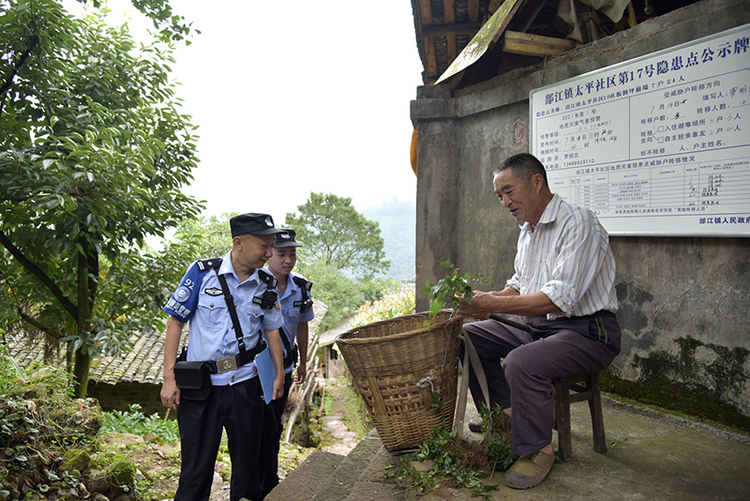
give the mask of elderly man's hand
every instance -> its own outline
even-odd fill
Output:
[[[474,318],[478,320],[487,320],[492,312],[491,303],[492,296],[490,294],[474,290],[473,297],[470,304],[463,299],[462,298],[459,302],[457,314],[461,317],[466,318]]]

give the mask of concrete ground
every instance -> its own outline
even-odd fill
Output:
[[[620,404],[605,397],[602,403],[608,451],[604,454],[598,454],[593,450],[590,418],[587,405],[583,403],[571,405],[573,443],[573,460],[556,463],[546,480],[537,487],[523,491],[511,489],[504,484],[504,473],[496,473],[487,483],[500,485],[491,495],[492,500],[532,500],[536,501],[559,500],[678,500],[682,501],[727,500],[750,500],[750,437],[736,435],[657,412]],[[452,499],[470,500],[472,492],[465,489],[452,489],[419,497],[421,501]],[[409,494],[404,499],[416,499],[415,495]]]
[[[498,485],[498,489],[489,493],[486,499],[543,501],[560,500],[590,501],[603,500],[675,500],[686,501],[723,500],[750,500],[750,437],[720,431],[691,421],[680,419],[656,411],[627,406],[603,397],[603,413],[608,449],[606,454],[597,454],[592,447],[591,423],[587,404],[581,403],[571,405],[573,460],[555,464],[547,479],[540,486],[527,490],[513,490],[504,485],[504,473],[497,473],[484,482]],[[391,479],[383,480],[386,467],[400,461],[399,457],[387,452],[376,435],[362,441],[347,457],[316,451],[272,493],[266,501],[297,499],[368,501],[442,501],[446,500],[473,501],[482,497],[472,497],[473,490],[443,487],[436,492],[424,493],[398,489]],[[469,406],[466,421],[477,411]],[[482,438],[477,434],[471,434],[476,439]]]

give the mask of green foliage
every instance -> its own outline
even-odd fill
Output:
[[[318,328],[318,332],[324,332],[333,327],[345,317],[354,313],[356,309],[363,301],[361,289],[339,269],[320,261],[306,262],[298,261],[299,272],[315,284],[312,291],[314,300],[319,300],[327,305],[328,309]]]
[[[222,256],[232,248],[232,241],[229,220],[238,212],[221,214],[221,216],[213,216],[187,219],[178,225],[175,235],[176,240],[185,244],[191,244],[195,252],[193,259],[208,259]]]
[[[308,201],[296,208],[300,214],[286,213],[285,225],[296,231],[298,241],[304,244],[305,253],[309,260],[321,263],[334,269],[345,271],[355,276],[366,278],[386,273],[391,263],[385,260],[384,246],[378,223],[367,219],[351,205],[351,198],[344,198],[331,194],[311,193]]]
[[[370,277],[372,278],[361,279],[356,282],[362,294],[363,300],[371,302],[377,301],[383,299],[386,295],[395,293],[400,290],[402,284],[389,277]]]
[[[96,11],[80,20],[68,17],[58,2],[9,0],[0,4],[0,60],[5,78],[0,89],[0,236],[4,272],[0,278],[0,330],[17,330],[20,323],[68,343],[70,351],[76,351],[76,375],[81,397],[85,394],[90,356],[102,351],[113,354],[128,348],[127,339],[132,331],[162,329],[164,320],[159,308],[187,263],[175,267],[175,257],[141,256],[138,250],[147,235],[160,235],[183,219],[197,214],[202,205],[181,191],[196,164],[194,127],[187,115],[181,115],[170,77],[171,48],[155,43],[138,48],[125,27],[109,28]],[[160,19],[161,14],[171,11],[163,0],[139,3],[156,20],[175,26],[181,18]]]
[[[177,422],[173,420],[166,420],[161,418],[156,414],[152,414],[147,417],[140,411],[141,407],[138,403],[130,404],[129,411],[123,412],[118,410],[103,413],[103,423],[99,432],[100,434],[113,433],[123,433],[144,436],[151,434],[158,436],[161,440],[167,443],[175,442],[180,440],[179,432]]]
[[[437,393],[433,391],[431,391],[431,398],[432,402],[429,408],[430,411],[439,411],[441,407],[442,403],[442,397]]]
[[[511,442],[510,429],[499,430],[495,427],[492,428],[493,438],[488,444],[485,453],[488,457],[491,463],[493,471],[506,471],[515,461],[517,457],[511,450]],[[480,402],[478,408],[478,412],[483,421],[483,432],[486,432],[487,424],[491,418],[491,413],[488,407],[484,402]],[[501,407],[497,403],[492,413],[497,414],[503,412]]]
[[[431,441],[423,443],[418,453],[403,455],[400,464],[386,469],[386,476],[397,479],[402,485],[408,485],[419,492],[438,490],[447,480],[469,489],[481,489],[481,479],[490,476],[492,472],[489,461],[482,447],[477,444],[467,442],[459,438],[456,431],[449,431],[442,426],[435,429],[435,434]],[[425,467],[418,471],[412,465],[416,462],[424,463]]]
[[[386,477],[396,478],[401,485],[410,487],[419,492],[436,490],[446,482],[455,483],[463,487],[473,490],[472,497],[481,497],[488,498],[496,486],[490,485],[482,486],[481,479],[489,477],[496,471],[506,471],[517,458],[511,451],[510,437],[506,435],[493,435],[486,447],[460,439],[456,430],[449,431],[442,426],[435,429],[433,440],[423,443],[418,452],[403,456],[399,465],[386,467]],[[486,420],[490,417],[486,406],[479,413]],[[415,468],[416,463],[422,463],[423,467]],[[502,412],[498,407],[497,412]]]
[[[192,23],[187,23],[184,17],[174,14],[172,9],[167,0],[132,0],[133,6],[152,20],[155,28],[159,31],[159,37],[163,42],[184,40],[193,31],[200,34],[200,31],[192,28]],[[95,7],[100,7],[100,0],[91,0]],[[84,3],[88,0],[78,0],[79,2]],[[186,39],[186,44],[190,45],[190,41]]]
[[[315,393],[318,396],[323,396],[323,415],[328,416],[340,416],[341,420],[350,432],[355,433],[358,441],[364,439],[372,428],[372,424],[362,403],[362,397],[357,391],[352,382],[348,377],[343,376],[335,379],[326,379],[324,391]]]
[[[355,316],[350,323],[353,328],[362,326],[371,323],[414,313],[415,309],[415,291],[410,289],[408,290],[399,290],[388,293],[380,299],[373,302],[366,302],[359,307]]]
[[[22,366],[10,356],[6,345],[0,345],[0,396],[24,396],[28,398],[40,398],[56,405],[65,403],[72,398],[72,387],[69,374],[64,367],[55,367],[35,362],[26,366]]]
[[[473,297],[474,291],[472,284],[482,281],[492,284],[494,283],[492,279],[484,277],[479,273],[474,279],[467,273],[461,276],[458,269],[449,260],[443,260],[440,265],[446,269],[446,276],[433,285],[427,280],[424,292],[428,293],[429,303],[429,311],[431,315],[436,315],[439,311],[445,307],[446,303],[451,302],[454,312],[457,307],[460,299],[463,299],[470,304]]]
[[[72,383],[69,375],[64,369],[36,363],[23,367],[13,361],[4,346],[0,346],[0,452],[0,495],[9,498],[16,487],[22,485],[39,499],[43,499],[58,491],[75,492],[80,485],[80,470],[65,471],[57,468],[64,463],[66,451],[85,446],[93,447],[94,430],[80,426],[85,417],[72,400]],[[91,423],[96,427],[96,419]]]
[[[200,31],[192,28],[192,23],[188,23],[183,16],[178,15],[173,12],[168,0],[131,0],[132,5],[143,14],[152,20],[154,26],[161,41],[165,42],[185,40],[186,46],[192,43],[187,38],[192,33],[200,34]],[[97,9],[105,9],[106,0],[75,0],[82,4],[91,5]]]

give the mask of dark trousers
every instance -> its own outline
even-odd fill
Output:
[[[283,396],[266,405],[264,423],[261,441],[261,454],[259,463],[260,469],[260,478],[262,486],[262,493],[264,497],[279,483],[278,470],[278,459],[280,448],[280,443],[281,435],[283,430],[282,419],[292,382],[292,373],[286,373],[284,381],[284,391]]]
[[[527,332],[493,320],[489,320],[465,324],[464,329],[475,347],[487,379],[490,403],[485,401],[473,368],[469,372],[469,385],[475,403],[487,403],[492,410],[497,405],[504,409],[512,408],[512,451],[519,456],[534,453],[552,442],[554,400],[552,379],[584,373],[598,372],[607,368],[620,351],[620,329],[614,314],[605,310],[590,316],[547,320],[546,316],[526,317],[513,317],[516,322],[526,324],[532,331]]]
[[[215,464],[223,428],[227,430],[228,444],[232,465],[230,492],[230,501],[238,501],[243,497],[253,501],[262,501],[261,485],[258,473],[258,464],[265,404],[262,400],[259,378],[255,377],[231,386],[214,386],[209,397],[201,401],[181,400],[177,413],[181,442],[182,463],[178,489],[174,501],[205,501],[209,499]]]

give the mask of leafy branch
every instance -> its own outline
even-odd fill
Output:
[[[490,478],[498,465],[504,472],[513,461],[505,460],[509,456],[515,459],[510,450],[510,443],[503,438],[490,442],[491,447],[484,448],[478,444],[461,440],[456,430],[449,431],[443,426],[435,428],[435,433],[432,440],[423,443],[418,452],[402,456],[399,464],[386,467],[385,478],[395,478],[400,486],[413,489],[420,493],[438,490],[443,484],[456,484],[472,491],[472,497],[483,497],[487,499],[496,487],[490,484],[483,484],[482,479]],[[422,463],[421,467],[415,468],[415,463]]]
[[[448,301],[452,302],[452,307],[455,313],[461,298],[470,304],[474,294],[474,288],[472,284],[482,282],[489,283],[492,287],[495,281],[478,273],[475,279],[468,273],[461,275],[460,270],[453,265],[449,260],[445,259],[441,262],[441,266],[446,269],[446,276],[435,284],[426,281],[426,288],[422,290],[427,293],[429,298],[429,310],[430,316],[437,315],[441,309],[443,309]]]

